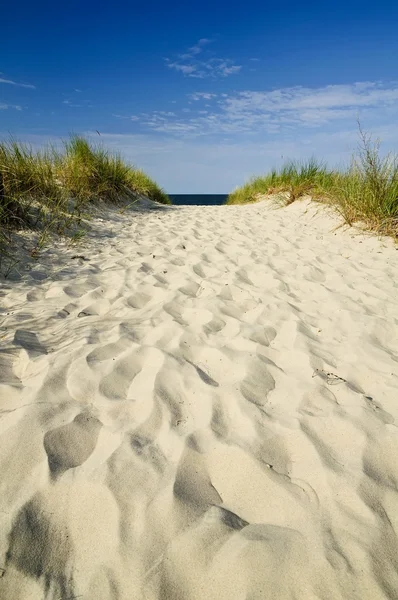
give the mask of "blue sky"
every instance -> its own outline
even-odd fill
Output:
[[[49,141],[54,143],[71,132],[88,135],[121,153],[130,161],[150,173],[168,193],[227,193],[253,175],[259,174],[291,157],[301,159],[314,155],[335,166],[347,162],[357,142],[356,119],[360,117],[363,127],[381,139],[384,150],[395,150],[398,140],[398,4],[380,2],[292,2],[246,1],[235,5],[225,0],[193,2],[123,2],[116,0],[106,5],[90,1],[63,4],[22,1],[2,7],[2,35],[0,41],[0,137],[10,134],[39,147]]]

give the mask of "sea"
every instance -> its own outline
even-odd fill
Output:
[[[224,205],[228,197],[228,194],[169,194],[170,199],[173,205],[195,205],[199,206],[220,205]]]

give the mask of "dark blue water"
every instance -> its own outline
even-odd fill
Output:
[[[221,205],[225,203],[229,194],[169,194],[169,196],[173,205],[207,205],[205,206],[214,205]]]

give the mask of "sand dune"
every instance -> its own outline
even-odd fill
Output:
[[[398,253],[391,240],[381,240],[350,230],[335,230],[338,220],[305,199],[279,211],[266,202],[244,206],[200,207],[163,207],[159,210],[113,213],[94,219],[92,234],[77,251],[60,245],[49,250],[19,281],[1,281],[0,378],[0,599],[5,600],[156,600],[361,600],[398,599]]]

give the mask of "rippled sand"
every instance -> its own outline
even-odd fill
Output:
[[[398,252],[391,241],[334,228],[340,221],[306,200],[277,211],[267,202],[244,206],[176,207],[120,215],[110,211],[105,222],[95,218],[93,233],[81,249],[52,248],[19,282],[1,281],[0,381],[0,600],[199,600],[373,600],[398,598]]]

